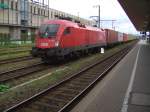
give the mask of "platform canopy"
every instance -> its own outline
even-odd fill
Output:
[[[132,22],[138,31],[150,31],[150,0],[118,0],[121,5]]]

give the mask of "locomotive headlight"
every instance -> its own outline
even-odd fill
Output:
[[[55,43],[55,47],[58,47],[59,45],[59,41],[56,41]]]

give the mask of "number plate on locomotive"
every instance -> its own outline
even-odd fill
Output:
[[[41,43],[41,46],[48,46],[48,43]]]

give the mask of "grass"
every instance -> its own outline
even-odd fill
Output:
[[[2,60],[16,58],[24,56],[26,56],[30,55],[31,47],[32,46],[27,46],[25,47],[24,45],[23,47],[9,48],[0,48],[0,60]]]
[[[7,85],[0,84],[0,92],[6,92],[10,87]]]
[[[31,50],[33,45],[24,45],[20,46],[15,46],[11,47],[7,46],[5,48],[4,46],[2,47],[1,45],[0,50],[0,55],[10,54],[11,53],[15,53],[20,51]]]
[[[12,44],[1,46],[0,45],[0,49],[11,48],[18,48],[27,47],[31,47],[35,44],[31,43],[22,43],[20,44]]]
[[[13,54],[4,55],[0,56],[0,60],[4,60],[8,59],[17,58],[25,56],[29,56],[31,54],[29,53],[31,52],[28,51],[24,52]]]
[[[0,56],[4,55],[17,54],[18,53],[31,51],[31,49],[22,49],[20,50],[6,50],[0,51]]]

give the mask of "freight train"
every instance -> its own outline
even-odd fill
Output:
[[[124,42],[128,41],[128,36],[127,34],[118,32],[113,30],[107,29],[101,29],[94,27],[87,26],[83,24],[79,23],[75,23],[70,21],[64,20],[48,20],[42,24],[37,32],[36,37],[35,43],[35,47],[32,48],[32,55],[35,56],[41,57],[44,62],[48,62],[52,60],[59,59],[67,58],[69,57],[76,56],[89,53],[95,52],[99,52],[102,46],[103,47],[110,46],[115,44]]]

